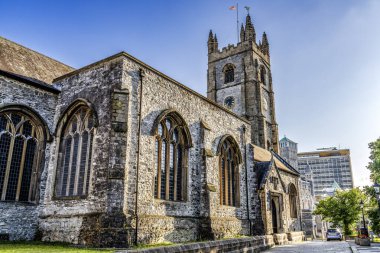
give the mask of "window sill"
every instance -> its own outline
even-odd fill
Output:
[[[154,202],[156,203],[163,204],[173,204],[177,205],[180,204],[184,204],[188,202],[184,200],[180,201],[169,200],[161,199],[154,198]]]
[[[0,204],[4,203],[5,204],[12,204],[22,206],[38,206],[38,204],[36,203],[24,201],[19,201],[3,200],[5,201],[0,201]]]
[[[68,196],[58,197],[54,196],[52,199],[52,201],[59,201],[74,200],[83,200],[87,199],[88,195],[84,195],[82,196]]]

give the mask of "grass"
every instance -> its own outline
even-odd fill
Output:
[[[0,253],[38,253],[42,252],[51,253],[65,252],[76,253],[76,252],[81,253],[110,253],[115,251],[113,250],[105,250],[85,248],[80,248],[74,247],[68,244],[56,243],[32,242],[0,242]]]
[[[176,245],[176,244],[168,242],[162,242],[164,243],[150,244],[139,244],[133,247],[133,249],[140,249],[149,248],[158,247],[171,246]]]

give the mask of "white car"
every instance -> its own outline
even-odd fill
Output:
[[[334,228],[329,228],[327,231],[326,235],[327,241],[332,240],[342,240],[342,235],[340,231],[338,229]]]

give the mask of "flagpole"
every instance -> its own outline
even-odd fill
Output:
[[[239,43],[239,28],[238,13],[238,3],[236,3],[237,17],[237,43]]]

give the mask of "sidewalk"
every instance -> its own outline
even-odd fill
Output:
[[[370,253],[375,252],[380,253],[380,243],[371,243],[371,246],[362,246],[356,245],[354,241],[351,240],[346,242],[350,243],[349,244],[353,253]]]

